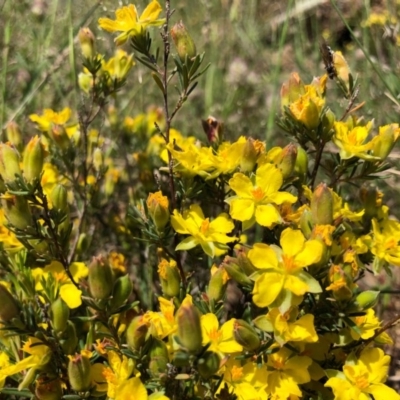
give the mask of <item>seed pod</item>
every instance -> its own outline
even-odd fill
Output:
[[[191,304],[185,304],[180,307],[177,312],[177,316],[178,334],[180,344],[188,351],[191,353],[196,354],[201,350],[202,346],[202,333],[200,321],[200,316],[199,312],[195,306]]]
[[[261,342],[259,337],[257,333],[253,327],[243,320],[237,319],[234,324],[234,337],[237,342],[242,345],[245,350],[249,351],[253,351],[257,350],[260,346]]]
[[[89,358],[83,355],[79,354],[75,354],[75,356],[70,356],[70,360],[68,366],[68,374],[69,382],[73,390],[80,392],[89,390],[91,382],[91,366]]]
[[[129,297],[133,289],[133,285],[131,280],[128,274],[120,277],[115,281],[112,294],[112,298],[110,301],[110,306],[113,311],[125,304]]]
[[[102,257],[93,257],[91,264],[89,266],[88,281],[90,292],[93,298],[102,300],[107,298],[110,296],[113,286],[113,280],[112,271],[106,259]]]
[[[39,137],[35,135],[30,141],[26,147],[24,151],[23,160],[23,175],[26,181],[30,183],[35,180],[39,179],[43,169],[44,158],[45,156],[45,151]]]
[[[63,332],[66,330],[69,317],[70,313],[69,309],[67,305],[61,298],[57,298],[51,305],[51,312],[53,329],[58,332]]]

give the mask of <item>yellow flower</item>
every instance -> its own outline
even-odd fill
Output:
[[[107,396],[115,399],[118,394],[121,387],[123,388],[134,369],[134,359],[128,358],[124,355],[120,356],[117,352],[110,350],[112,351],[108,351],[108,362],[109,366],[103,370],[103,375],[106,380],[108,384]]]
[[[372,121],[368,122],[365,126],[352,126],[352,122],[334,121],[334,128],[335,132],[332,140],[339,149],[341,159],[349,159],[353,157],[356,157],[367,160],[375,160],[379,158],[369,155],[368,151],[373,149],[376,139],[366,142],[370,131],[373,125]]]
[[[170,335],[177,330],[177,326],[176,321],[174,315],[175,307],[172,299],[168,300],[159,296],[160,312],[156,312],[150,311],[146,312],[143,316],[143,322],[149,326],[149,333],[156,338],[161,339],[161,340]]]
[[[243,222],[243,229],[248,229],[256,222],[263,226],[270,227],[282,221],[282,219],[275,205],[279,205],[285,202],[294,203],[298,198],[287,192],[278,192],[283,183],[282,173],[273,164],[265,164],[257,169],[254,179],[255,185],[249,177],[241,173],[235,173],[233,177],[229,181],[229,187],[237,194],[225,200],[230,206],[230,214],[232,218]]]
[[[311,379],[308,369],[312,362],[312,359],[306,356],[293,355],[292,351],[284,347],[277,352],[268,356],[267,369],[270,372],[268,376],[268,384],[266,390],[274,399],[296,399],[296,396],[302,397],[302,392],[298,385],[309,382]]]
[[[314,316],[310,314],[303,315],[298,319],[296,321],[297,315],[297,309],[289,310],[283,314],[276,308],[271,308],[266,316],[260,316],[255,321],[255,325],[268,332],[273,332],[275,340],[281,345],[287,342],[318,342],[318,337],[314,327]]]
[[[149,26],[161,26],[165,21],[165,19],[157,19],[162,9],[158,1],[154,0],[149,3],[139,18],[135,5],[131,4],[116,10],[115,12],[116,20],[112,20],[107,18],[100,18],[98,21],[100,27],[109,32],[123,32],[114,40],[118,46],[123,44],[130,38],[138,35]]]
[[[102,72],[106,72],[110,78],[110,83],[111,88],[115,81],[120,81],[124,79],[130,70],[135,64],[133,60],[133,55],[129,55],[124,51],[120,49],[117,49],[115,56],[111,58],[106,62],[102,62]]]
[[[116,391],[114,400],[127,400],[131,399],[140,400],[147,400],[148,398],[147,391],[145,387],[141,381],[139,377],[133,377],[121,383]]]
[[[357,341],[361,338],[365,340],[370,338],[374,336],[376,330],[380,328],[381,324],[379,319],[375,315],[374,309],[368,309],[365,316],[352,317],[351,319],[356,325],[359,331],[359,333],[352,329],[350,331],[352,338]],[[385,340],[389,339],[390,342],[391,338],[386,334],[383,339]]]
[[[15,234],[6,228],[5,225],[7,222],[6,218],[4,214],[4,210],[0,208],[0,242],[5,250],[7,251],[14,250],[12,251],[17,251],[23,247],[23,246],[16,237]]]
[[[47,132],[51,128],[53,124],[56,125],[65,125],[71,116],[71,109],[67,107],[60,112],[56,112],[51,109],[43,109],[43,115],[41,116],[37,114],[32,114],[29,116],[30,120],[37,123],[38,127],[41,131]]]
[[[235,394],[239,400],[266,400],[267,396],[266,397],[265,389],[267,382],[268,373],[264,365],[258,368],[254,362],[246,362],[243,366],[240,361],[234,358],[230,358],[225,366],[225,371],[223,377],[223,381],[217,393],[223,388],[224,384],[227,384],[230,393]]]
[[[400,266],[400,223],[397,221],[388,219],[379,224],[375,217],[372,221],[372,226],[373,238],[370,244],[370,249],[373,255],[374,254],[376,259],[374,262],[374,271],[379,272],[385,262],[396,266]]]
[[[304,124],[305,127],[311,130],[316,128],[319,125],[321,113],[325,104],[325,99],[321,95],[315,85],[305,85],[305,93],[300,96],[297,100],[289,104],[289,108],[292,114],[296,120]],[[325,86],[326,81],[325,79],[324,84]],[[323,85],[323,91],[325,88]]]
[[[242,351],[242,346],[236,342],[233,336],[233,325],[236,319],[232,319],[226,322],[219,329],[219,323],[215,314],[209,313],[201,316],[201,322],[203,342],[204,346],[210,343],[209,351],[213,351],[221,355],[222,358],[226,354],[228,354]]]
[[[366,400],[374,398],[376,400],[400,400],[400,395],[383,383],[386,381],[389,369],[390,357],[378,348],[365,348],[358,359],[352,354],[348,357],[342,371],[332,370],[327,370],[326,373],[329,379],[324,386],[331,387],[334,394],[334,400],[342,400],[353,399]]]
[[[260,275],[257,277],[253,291],[253,302],[260,307],[269,307],[267,306],[279,307],[282,313],[287,311],[295,298],[291,299],[292,295],[301,296],[307,292],[316,293],[321,292],[321,288],[318,282],[310,275],[304,271],[304,268],[319,261],[322,255],[323,249],[322,244],[317,240],[310,240],[306,241],[301,231],[288,228],[281,233],[280,242],[282,249],[276,246],[269,246],[265,244],[255,244],[248,254],[248,257],[255,267],[260,269]]]
[[[200,245],[205,253],[211,257],[222,255],[227,251],[227,243],[235,241],[236,237],[232,237],[225,235],[233,230],[234,225],[227,214],[223,213],[210,222],[209,218],[205,218],[203,213],[199,205],[195,204],[190,206],[190,209],[182,215],[175,209],[171,219],[171,224],[176,232],[182,234],[191,235],[178,244],[175,250],[188,250]]]

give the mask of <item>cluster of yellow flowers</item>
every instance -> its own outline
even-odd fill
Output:
[[[383,325],[373,310],[380,292],[370,290],[360,291],[357,282],[366,272],[377,274],[400,264],[400,223],[391,217],[380,190],[364,183],[386,170],[388,157],[400,134],[398,123],[381,126],[372,138],[373,120],[367,123],[355,115],[359,108],[347,107],[343,118],[337,118],[326,103],[328,76],[337,82],[351,106],[356,100],[354,81],[343,55],[328,48],[327,73],[305,85],[296,72],[282,85],[280,126],[293,142],[284,147],[267,148],[264,142],[244,135],[233,141],[224,139],[222,124],[211,116],[203,122],[204,140],[173,130],[168,107],[151,109],[145,114],[122,119],[116,107],[109,106],[107,124],[91,125],[108,100],[122,89],[134,60],[120,49],[108,62],[94,48],[94,35],[85,27],[79,34],[85,66],[78,82],[92,104],[74,117],[71,108],[29,116],[40,133],[25,145],[17,124],[7,126],[8,143],[0,143],[0,251],[2,278],[0,285],[0,395],[47,400],[67,399],[140,400],[222,399],[259,400],[331,399],[335,400],[400,399],[396,391],[385,385],[391,360],[379,346],[393,343],[386,330],[395,322]],[[140,16],[133,4],[116,10],[116,20],[101,18],[98,25],[106,31],[117,32],[116,45],[130,42],[151,70],[156,83],[167,100],[167,73],[151,55],[148,27],[163,25],[165,40],[170,14],[169,7],[165,19],[158,18],[163,9],[156,0],[152,0]],[[176,110],[187,100],[202,60],[182,22],[170,33],[178,51],[171,77],[179,76],[182,92]],[[355,201],[350,183],[359,187],[359,201]],[[348,202],[338,193],[346,193]]]

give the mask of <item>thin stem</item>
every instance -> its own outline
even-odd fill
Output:
[[[165,139],[167,146],[170,142],[170,137],[171,121],[174,115],[170,115],[168,104],[168,61],[170,53],[169,28],[169,23],[172,13],[170,7],[170,0],[165,0],[166,20],[161,34],[164,45],[164,53],[162,79],[164,89],[163,94],[164,108],[164,112],[166,124],[165,131]],[[176,192],[173,171],[173,161],[171,152],[168,150],[169,183],[171,195],[171,206],[172,210],[176,210]],[[177,264],[183,284],[186,286],[186,278],[181,261],[179,256],[176,257]],[[174,242],[175,248],[178,244],[178,238],[176,234],[174,237]]]

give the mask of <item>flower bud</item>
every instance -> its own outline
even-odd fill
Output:
[[[368,291],[361,292],[356,298],[356,302],[358,305],[362,310],[366,310],[375,306],[378,300],[380,293],[381,292],[377,291],[367,290]]]
[[[50,128],[49,132],[48,132],[50,137],[55,143],[57,145],[63,150],[66,150],[70,145],[70,140],[66,131],[65,127],[64,127],[60,125],[55,125]]]
[[[199,373],[204,379],[208,379],[210,378],[219,370],[220,366],[220,358],[218,354],[212,351],[206,351],[203,356],[199,359],[197,366],[197,369]]]
[[[223,123],[222,123],[215,118],[211,116],[209,116],[206,120],[202,120],[202,125],[203,129],[206,134],[209,143],[218,143],[222,142],[223,136]]]
[[[4,211],[4,213],[9,224],[19,229],[23,230],[32,224],[32,218],[29,206],[27,200],[23,197],[12,195],[4,195],[1,200],[1,204]]]
[[[176,319],[177,317],[178,333],[179,343],[188,351],[194,354],[196,354],[201,350],[202,346],[202,333],[200,321],[200,315],[198,309],[194,305],[190,304],[184,304],[178,309]]]
[[[298,73],[294,72],[290,76],[289,80],[282,85],[280,94],[281,96],[281,108],[283,112],[284,107],[289,105],[289,104],[298,99],[300,95],[304,94],[304,86]]]
[[[169,361],[168,350],[166,344],[161,340],[153,338],[151,344],[149,351],[149,357],[150,361],[149,364],[149,368],[153,377],[160,377],[160,375],[165,374],[167,369],[167,365]]]
[[[62,398],[63,393],[61,384],[61,380],[55,378],[51,379],[47,379],[37,378],[36,384],[35,393],[37,400],[58,400]]]
[[[241,271],[243,271],[248,277],[256,271],[256,269],[248,257],[248,255],[249,249],[244,246],[235,246],[235,249],[234,249],[236,257],[237,263]]]
[[[233,334],[236,341],[241,345],[242,345],[245,350],[250,351],[254,351],[259,348],[261,343],[258,335],[254,328],[243,320],[239,319],[235,321],[234,326],[234,330]]]
[[[148,331],[148,326],[145,322],[142,316],[137,316],[132,320],[127,329],[126,335],[128,347],[134,350],[139,350],[144,344],[146,340]]]
[[[255,145],[255,141],[253,138],[249,137],[246,142],[244,146],[242,155],[240,161],[240,167],[243,172],[252,172],[257,162],[258,156],[259,156],[259,152]]]
[[[84,27],[79,30],[78,36],[81,48],[82,54],[85,58],[91,59],[92,58],[96,55],[95,44],[95,38],[93,33],[88,27]]]
[[[127,75],[131,69],[135,64],[133,60],[133,55],[128,55],[124,50],[118,49],[114,57],[108,61],[110,76],[115,80],[121,81],[126,78]]]
[[[68,320],[66,329],[62,336],[64,337],[60,339],[60,343],[64,353],[67,355],[73,354],[76,350],[76,348],[78,344],[78,338],[76,333],[76,329],[74,324],[72,321]]]
[[[363,216],[363,220],[370,225],[372,219],[377,215],[379,208],[381,202],[382,194],[374,185],[363,185],[360,189],[359,196],[365,211]]]
[[[0,143],[0,174],[5,183],[10,183],[15,181],[17,175],[20,176],[21,174],[19,155],[17,151],[10,145],[5,143]]]
[[[211,276],[209,284],[207,290],[207,295],[209,299],[216,302],[220,301],[225,293],[226,289],[226,284],[229,278],[228,274],[222,266],[218,267],[213,266],[211,270]]]
[[[400,131],[399,124],[391,124],[384,126],[379,127],[379,133],[374,143],[373,150],[373,155],[380,158],[381,160],[385,160],[392,150],[400,135]]]
[[[330,141],[333,135],[334,131],[333,126],[334,128],[335,118],[336,118],[334,113],[329,109],[328,109],[323,116],[321,122],[322,127],[322,131],[321,138],[326,142]]]
[[[11,294],[6,287],[0,284],[0,321],[7,322],[14,318],[18,316],[19,312],[19,308],[14,298]]]
[[[283,178],[285,179],[289,177],[292,173],[295,167],[296,160],[297,156],[297,147],[292,143],[289,144],[283,148],[280,161],[277,165],[277,167],[282,173]]]
[[[252,281],[251,280],[240,268],[238,264],[237,259],[234,258],[229,256],[226,256],[223,261],[222,265],[225,269],[231,278],[237,282],[241,285],[244,286],[252,285]]]
[[[68,378],[72,389],[78,392],[86,391],[90,389],[91,381],[91,366],[89,358],[87,356],[79,354],[75,354],[74,356],[69,356],[70,360],[68,366]]]
[[[193,58],[197,55],[195,43],[187,31],[182,21],[181,21],[173,26],[171,30],[171,36],[176,47],[178,55],[182,62],[185,62],[186,56],[187,56],[189,60]]]
[[[308,167],[308,156],[306,151],[300,146],[298,146],[297,149],[297,155],[294,170],[295,174],[299,177],[301,183],[304,183],[307,177]]]
[[[176,265],[176,262],[172,260],[169,262],[163,258],[160,262],[158,266],[158,271],[160,279],[162,291],[165,297],[170,298],[178,296],[180,291],[180,285],[181,281],[179,272]]]
[[[7,141],[11,143],[13,146],[19,150],[22,150],[22,144],[23,144],[22,140],[22,136],[19,127],[17,123],[13,121],[12,121],[7,124],[6,129],[6,133]]]
[[[313,222],[314,224],[323,225],[331,225],[333,221],[333,198],[332,193],[325,183],[320,183],[314,191],[311,201],[311,210]]]
[[[62,185],[60,184],[56,184],[53,189],[50,196],[50,199],[54,208],[58,210],[66,212],[67,210],[68,212],[68,196],[66,188]]]
[[[109,297],[111,293],[113,286],[113,280],[112,271],[110,266],[105,258],[101,257],[93,257],[91,264],[89,266],[88,281],[90,292],[93,298],[98,299],[105,299]]]
[[[26,147],[24,151],[23,160],[23,175],[26,181],[30,183],[35,180],[39,179],[43,169],[44,158],[45,156],[45,151],[39,137],[35,135],[30,141]]]
[[[299,226],[301,231],[307,240],[308,240],[311,236],[313,228],[312,217],[311,211],[307,209],[304,209],[304,210],[300,217],[300,221]]]
[[[52,325],[54,330],[58,332],[63,332],[66,330],[69,317],[70,313],[69,309],[66,303],[59,297],[52,303],[51,308]]]
[[[150,216],[156,227],[158,232],[162,232],[168,222],[170,217],[169,208],[169,202],[167,197],[162,195],[162,191],[159,191],[154,193],[150,193],[148,197],[146,202]]]
[[[128,274],[120,277],[115,281],[112,294],[112,299],[110,300],[110,304],[111,310],[115,310],[124,305],[127,301],[132,292],[133,286],[132,282]]]
[[[97,147],[97,148],[94,149],[93,156],[93,166],[98,173],[104,164],[103,156],[102,151],[101,149]]]

